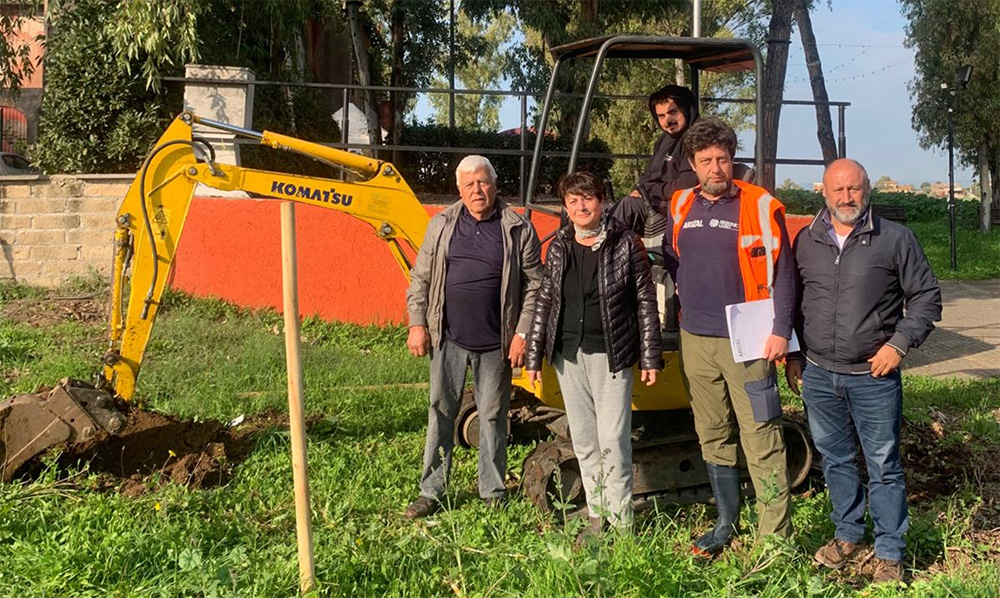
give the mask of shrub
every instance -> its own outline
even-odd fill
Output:
[[[401,152],[399,167],[410,185],[416,192],[455,194],[455,168],[465,156],[478,151],[489,158],[498,174],[498,193],[509,198],[519,197],[520,156],[491,153],[490,150],[520,150],[520,136],[511,134],[458,128],[453,130],[443,125],[409,125],[403,129],[402,144],[436,147],[469,148],[460,152],[426,151]],[[539,173],[538,188],[542,190],[553,187],[560,176],[566,172],[568,157],[547,157],[543,156]],[[587,168],[602,178],[607,177],[613,161],[609,158],[588,158],[577,161],[581,168]],[[557,138],[544,140],[543,148],[548,151],[568,151],[571,144],[570,139]],[[608,145],[596,138],[586,143],[582,151],[600,153],[608,151]],[[530,131],[526,136],[526,146],[529,153],[534,147],[536,135]],[[530,168],[530,155],[526,160],[525,179]]]
[[[113,6],[101,0],[78,0],[73,3],[64,3],[53,13],[52,30],[47,40],[46,59],[46,87],[41,109],[40,125],[41,133],[30,155],[45,173],[129,172],[136,170],[150,146],[162,129],[166,117],[161,106],[162,96],[146,89],[140,77],[131,76],[117,61],[107,26],[114,12]]]
[[[906,212],[907,220],[913,222],[939,222],[946,221],[948,217],[948,203],[946,199],[936,198],[926,195],[896,192],[883,192],[872,190],[870,200],[873,205],[903,206]],[[813,191],[780,189],[775,194],[786,207],[786,211],[791,214],[812,214],[818,211],[825,203],[822,195]],[[974,200],[956,200],[956,216],[957,226],[962,228],[976,230],[978,226],[979,203]]]

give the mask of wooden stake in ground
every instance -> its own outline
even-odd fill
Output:
[[[313,590],[315,586],[314,560],[311,521],[310,497],[307,470],[307,446],[306,442],[301,361],[300,356],[300,329],[298,299],[295,215],[295,204],[285,201],[281,206],[283,299],[290,427],[296,521],[296,529],[301,593],[305,594]]]

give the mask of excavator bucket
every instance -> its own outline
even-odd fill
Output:
[[[49,448],[63,443],[70,444],[91,440],[101,431],[116,435],[124,428],[126,421],[124,414],[117,410],[110,394],[82,381],[65,378],[55,388],[42,393],[19,395],[0,403],[0,456],[2,460],[0,467],[0,481],[9,482],[27,461]]]

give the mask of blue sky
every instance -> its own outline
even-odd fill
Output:
[[[948,172],[947,150],[921,150],[911,124],[912,101],[906,84],[914,78],[913,50],[904,47],[906,21],[896,0],[833,0],[831,11],[824,0],[818,0],[812,19],[830,99],[851,102],[847,110],[846,127],[848,155],[864,164],[873,180],[886,174],[903,183],[918,185],[922,182],[947,181]],[[812,107],[786,107],[782,111],[778,152],[780,157],[819,157],[820,153],[815,133],[815,113]],[[790,51],[785,95],[786,99],[812,99],[799,35],[794,31]],[[801,184],[821,179],[821,169],[811,167],[783,167],[778,170],[777,182],[787,177]],[[973,172],[956,165],[956,181],[964,186],[971,182]]]

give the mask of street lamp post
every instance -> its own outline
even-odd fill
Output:
[[[954,190],[953,139],[953,106],[954,90],[948,90],[947,97],[948,149],[949,171],[949,197],[948,201],[949,223],[950,247],[950,267],[952,271],[957,270],[956,214],[956,210]]]
[[[942,89],[947,90],[947,116],[948,138],[949,176],[949,197],[948,201],[950,246],[950,266],[952,271],[957,270],[956,210],[956,206],[954,190],[954,152],[953,99],[956,92],[966,89],[971,77],[973,67],[969,65],[963,65],[956,70],[956,80],[955,89],[949,89],[947,82],[942,84]]]

